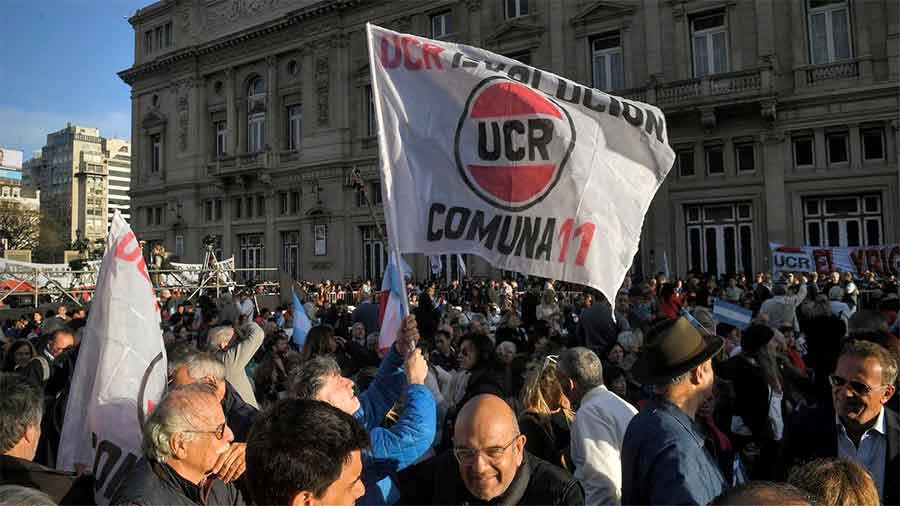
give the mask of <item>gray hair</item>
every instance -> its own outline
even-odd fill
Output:
[[[7,373],[0,373],[0,453],[4,453],[10,450],[21,440],[28,426],[40,426],[43,414],[43,393],[40,388],[19,374]]]
[[[603,367],[598,355],[586,347],[575,347],[564,351],[559,357],[557,365],[558,370],[564,375],[572,380],[581,391],[585,392],[597,386],[603,385]]]
[[[178,349],[169,356],[168,365],[168,373],[170,377],[179,369],[183,367],[187,367],[188,374],[193,379],[198,380],[207,377],[211,377],[217,380],[224,380],[226,375],[224,363],[215,354],[194,349],[190,348],[186,349]]]
[[[190,441],[197,435],[189,431],[198,430],[194,422],[201,397],[208,397],[208,401],[218,404],[215,388],[205,383],[195,383],[174,388],[165,396],[146,422],[143,429],[143,452],[146,457],[160,463],[166,463],[172,456],[170,441],[175,434],[182,434],[182,439]]]
[[[319,392],[324,386],[329,377],[341,374],[340,367],[334,359],[328,356],[317,356],[303,363],[291,381],[290,388],[290,397],[303,400],[316,400]]]
[[[208,346],[214,351],[220,351],[221,345],[229,343],[233,337],[235,332],[233,328],[229,326],[218,326],[208,330]]]
[[[56,503],[45,493],[39,490],[19,485],[2,485],[0,488],[0,504],[7,506],[56,506]]]
[[[653,385],[654,390],[656,394],[663,395],[669,391],[669,390],[685,381],[689,380],[692,371],[697,368],[693,368],[679,375],[674,377],[669,380],[659,384]]]

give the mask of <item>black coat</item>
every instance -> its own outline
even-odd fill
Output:
[[[216,479],[206,487],[202,488],[184,479],[168,466],[142,458],[135,465],[125,477],[110,502],[111,505],[131,505],[154,506],[158,505],[177,506],[242,506],[246,504],[243,497],[235,486]]]
[[[0,485],[18,485],[39,490],[45,493],[59,505],[91,505],[95,504],[92,476],[85,476],[78,478],[72,473],[51,469],[23,459],[5,455],[0,455]]]
[[[799,411],[786,422],[785,432],[782,477],[786,477],[792,468],[818,458],[838,458],[838,431],[832,406],[828,405]],[[884,479],[883,505],[900,505],[900,417],[889,409],[884,409],[887,437],[886,460]]]
[[[491,504],[556,506],[557,505],[585,505],[583,486],[568,473],[560,468],[531,455],[526,452],[522,464],[504,494],[490,502]],[[462,480],[457,463],[452,453],[449,451],[406,469],[399,474],[398,481],[401,492],[400,504],[411,505],[464,505],[487,504],[469,493]]]
[[[259,412],[257,409],[243,400],[240,395],[227,381],[225,395],[221,403],[226,420],[229,427],[233,433],[235,442],[246,442],[249,435],[250,428]]]

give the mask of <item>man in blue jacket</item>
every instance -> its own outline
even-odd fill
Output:
[[[363,482],[366,487],[366,494],[357,502],[361,505],[392,504],[399,500],[399,492],[392,478],[395,473],[413,464],[428,451],[434,439],[436,427],[436,410],[434,396],[424,384],[427,373],[427,365],[420,350],[414,348],[418,333],[414,316],[406,317],[398,339],[382,362],[378,372],[368,389],[357,397],[354,393],[354,381],[341,376],[340,369],[335,360],[329,357],[317,357],[303,364],[292,382],[291,393],[294,398],[324,401],[353,416],[363,424],[370,434],[372,448],[363,454]],[[380,427],[385,416],[405,392],[406,398],[405,407],[398,421],[389,428]]]

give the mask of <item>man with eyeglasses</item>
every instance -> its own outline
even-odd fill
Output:
[[[583,505],[585,501],[582,485],[564,470],[530,454],[525,449],[526,437],[520,433],[514,412],[504,400],[494,395],[484,394],[473,398],[464,405],[458,416],[454,432],[453,449],[414,466],[400,473],[401,504],[418,505],[433,504],[447,505],[480,504],[485,503],[511,505],[524,504]]]
[[[833,413],[830,406],[820,406],[800,412],[788,422],[785,433],[785,474],[794,466],[819,458],[844,458],[855,461],[867,469],[876,485],[883,504],[900,504],[900,417],[894,412],[884,407],[895,393],[898,367],[894,356],[880,345],[863,341],[851,341],[842,351],[834,373],[828,377],[832,390]]]
[[[214,387],[201,382],[174,388],[162,400],[145,423],[143,430],[143,445],[144,455],[123,478],[110,503],[114,505],[163,505],[194,506],[244,505],[245,501],[234,484],[223,482],[213,471],[220,455],[228,452],[234,437],[227,423]]]

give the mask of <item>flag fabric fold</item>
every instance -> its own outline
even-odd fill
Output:
[[[751,310],[742,307],[738,305],[726,302],[719,298],[715,298],[713,306],[713,318],[720,323],[725,323],[745,331],[751,322],[753,314]]]
[[[60,470],[75,471],[77,466],[92,469],[95,480],[95,497],[98,504],[106,505],[131,466],[141,457],[142,424],[162,396],[167,382],[167,363],[160,325],[160,313],[155,293],[136,237],[120,213],[116,211],[111,224],[108,240],[87,322],[84,328],[62,429],[57,465]]]
[[[458,266],[460,278],[465,278],[467,275],[467,273],[465,261],[462,255],[461,254],[457,254]]]
[[[430,268],[432,273],[435,277],[440,274],[443,268],[441,257],[438,255],[429,255]]]

